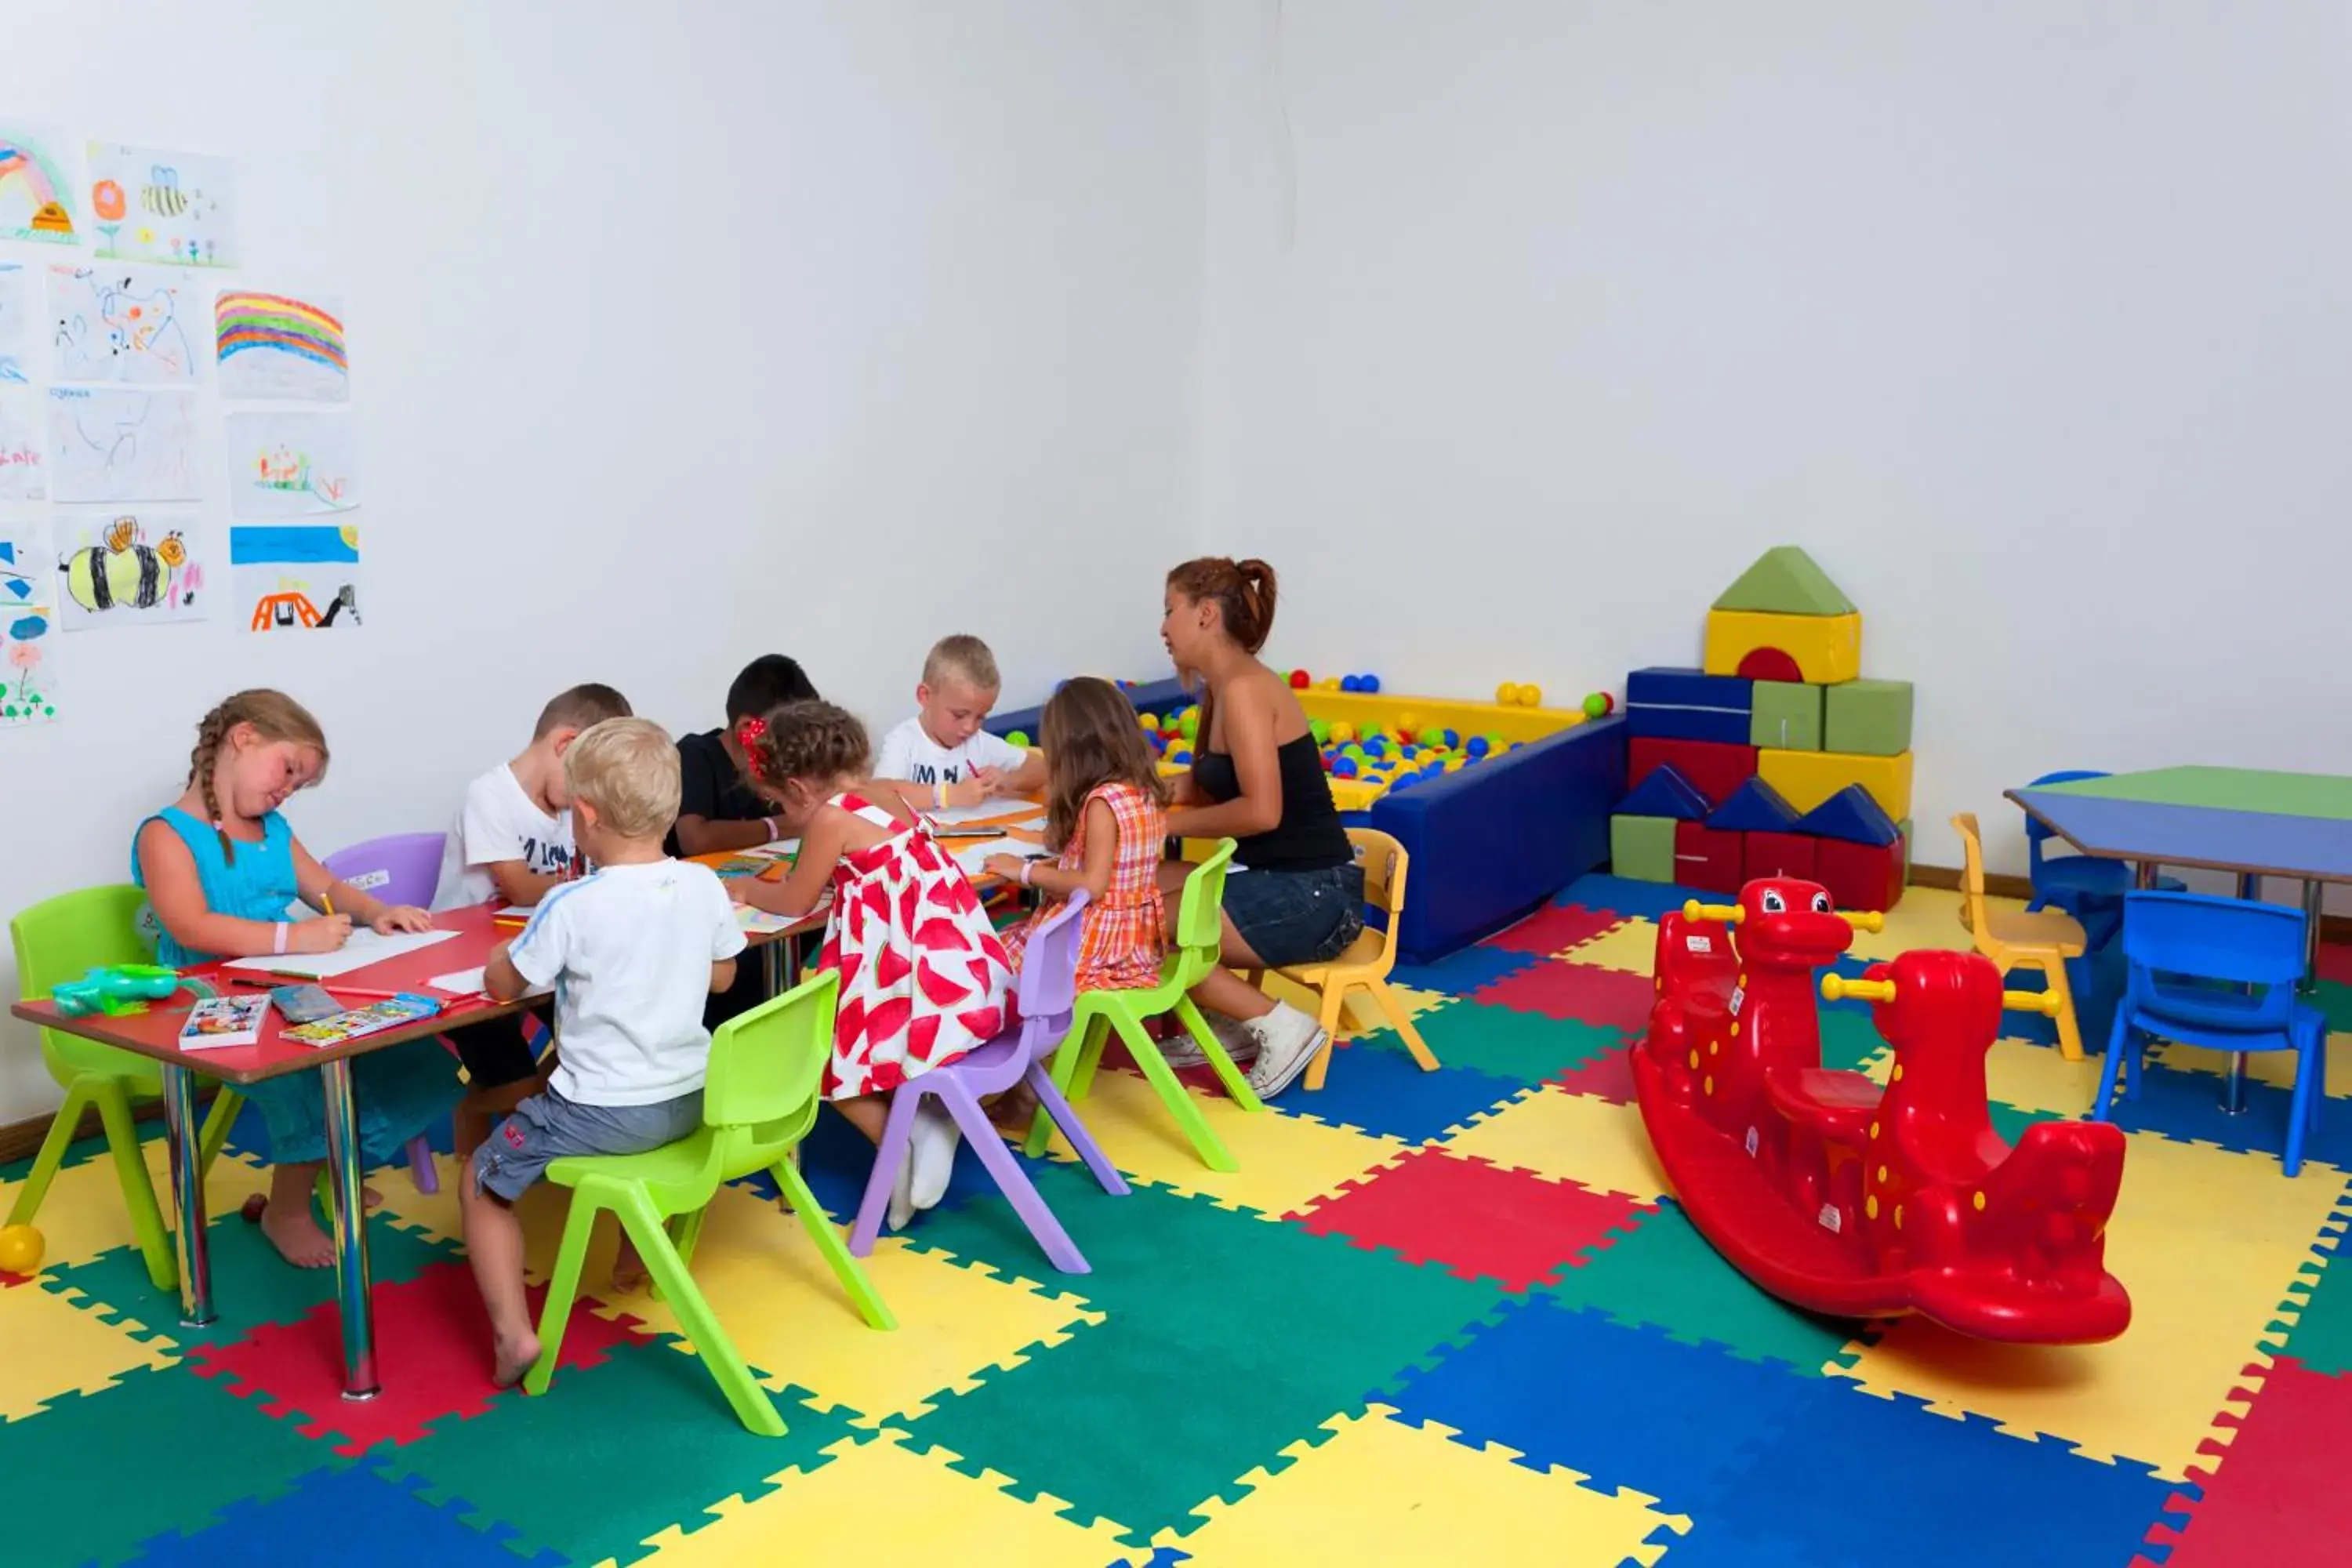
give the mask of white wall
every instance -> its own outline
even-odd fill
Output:
[[[2194,0],[1631,4],[1615,0],[1288,0],[1275,87],[1269,3],[1211,10],[1203,506],[1210,543],[1271,558],[1292,584],[1276,652],[1321,670],[1380,669],[1393,688],[1454,693],[1529,678],[1570,699],[1645,664],[1695,663],[1706,604],[1764,546],[1802,542],[1864,610],[1865,672],[1916,681],[1920,859],[1958,865],[1952,811],[1985,817],[1997,868],[2022,868],[2021,833],[1999,792],[2053,767],[2217,763],[2352,773],[2352,731],[2337,720],[2352,531],[2345,523],[2352,390],[2352,10],[2316,0],[2245,7]],[[1284,244],[1284,109],[1296,164],[1295,239]]]
[[[822,689],[880,721],[901,716],[929,640],[952,629],[989,636],[1007,671],[1007,703],[1033,700],[1066,672],[1156,673],[1159,576],[1195,521],[1192,382],[1200,271],[1200,18],[1187,6],[1044,0],[521,5],[419,0],[400,6],[133,0],[13,7],[0,71],[5,113],[94,136],[236,157],[248,282],[345,292],[366,483],[367,628],[354,637],[249,637],[230,624],[71,636],[58,652],[71,721],[0,737],[0,910],[123,873],[134,823],[178,794],[194,723],[207,705],[244,684],[284,686],[320,713],[335,750],[331,779],[289,811],[313,849],[446,822],[466,778],[520,747],[542,700],[574,680],[605,679],[673,729],[712,727],[734,670],[770,648],[800,656]],[[26,1029],[0,1031],[0,1122],[56,1103]],[[36,267],[61,258],[52,247],[0,247]],[[226,527],[217,471],[207,517]]]

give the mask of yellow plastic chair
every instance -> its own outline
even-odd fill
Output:
[[[1972,935],[1975,949],[2006,973],[2018,968],[2041,970],[2054,1003],[2054,1016],[2063,1058],[2081,1061],[2084,1052],[2075,1009],[2066,973],[2065,960],[2081,956],[2088,947],[2085,929],[2073,917],[2053,909],[2034,911],[1991,910],[1987,900],[1979,826],[1974,813],[1959,813],[1949,820],[1963,840],[1965,867],[1960,920]]]
[[[148,1058],[62,1031],[43,1028],[37,1033],[46,1068],[67,1094],[4,1223],[32,1226],[87,1108],[97,1108],[133,1231],[153,1285],[166,1291],[178,1288],[177,1263],[140,1145],[131,1107],[162,1097],[160,1068]],[[136,927],[146,896],[137,886],[120,883],[63,894],[21,910],[9,921],[20,991],[28,999],[46,998],[58,985],[100,966],[152,963],[153,955]],[[200,1170],[209,1170],[243,1104],[243,1096],[223,1088],[215,1100],[200,1137]]]
[[[682,1141],[633,1155],[564,1157],[549,1163],[546,1179],[574,1191],[539,1328],[542,1352],[523,1383],[528,1394],[544,1394],[552,1376],[599,1212],[610,1208],[636,1247],[652,1279],[743,1425],[757,1435],[782,1436],[786,1426],[688,1272],[708,1205],[722,1184],[766,1170],[869,1327],[894,1330],[897,1322],[801,1175],[795,1154],[819,1111],[821,1076],[833,1045],[839,972],[826,969],[719,1027],[713,1039],[704,1089],[704,1126]]]
[[[1304,1087],[1311,1092],[1324,1086],[1349,993],[1359,990],[1365,992],[1393,1027],[1423,1071],[1435,1071],[1441,1065],[1385,984],[1396,963],[1398,936],[1409,867],[1409,854],[1391,835],[1367,828],[1348,828],[1347,833],[1363,869],[1365,901],[1386,916],[1385,930],[1365,929],[1341,956],[1327,963],[1283,967],[1276,973],[1319,994],[1318,1021],[1329,1039],[1307,1069]],[[1262,970],[1247,975],[1254,987],[1263,983]]]

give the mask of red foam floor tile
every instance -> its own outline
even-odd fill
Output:
[[[1656,994],[1651,977],[1567,963],[1543,963],[1490,984],[1473,994],[1473,1001],[1558,1019],[1572,1020],[1639,1033],[1644,1029]]]
[[[2323,944],[2318,950],[2316,970],[2319,977],[2341,984],[2352,984],[2352,946],[2338,944]]]
[[[494,1396],[490,1329],[467,1264],[453,1261],[429,1268],[410,1280],[373,1288],[374,1325],[381,1394],[364,1402],[342,1399],[342,1344],[339,1313],[332,1301],[291,1322],[265,1325],[240,1341],[194,1348],[187,1358],[196,1373],[218,1378],[280,1419],[303,1418],[299,1428],[312,1438],[337,1437],[336,1452],[356,1456],[379,1441],[404,1444],[419,1440],[443,1417],[482,1415]],[[625,1325],[593,1315],[586,1300],[576,1304],[566,1331],[559,1368],[593,1366],[635,1338]],[[529,1292],[534,1320],[544,1300],[543,1287]]]
[[[1549,1081],[1575,1094],[1591,1096],[1622,1104],[1633,1104],[1637,1091],[1630,1063],[1630,1048],[1621,1046],[1603,1052],[1585,1063],[1555,1076]]]
[[[2208,1438],[2200,1450],[2219,1461],[2210,1473],[2190,1468],[2202,1488],[2201,1501],[2176,1493],[2168,1504],[2168,1522],[2149,1533],[2150,1544],[2171,1544],[2165,1568],[2248,1568],[2252,1565],[2352,1561],[2352,1489],[2344,1482],[2344,1457],[2352,1451],[2352,1378],[2326,1376],[2283,1356],[2263,1378],[2250,1410],[2241,1418],[2224,1413],[2216,1423],[2238,1427],[2227,1447]],[[2317,1543],[2336,1542],[2333,1553]],[[2260,1367],[2249,1366],[2248,1376],[2261,1375]]]
[[[1542,910],[1521,922],[1486,940],[1483,945],[1508,952],[1540,956],[1554,956],[1622,924],[1625,918],[1615,913],[1573,905]]]
[[[1426,1148],[1415,1151],[1292,1218],[1315,1234],[1339,1236],[1360,1247],[1385,1248],[1415,1264],[1437,1262],[1460,1278],[1494,1279],[1510,1290],[1523,1290],[1580,1261],[1588,1249],[1608,1245],[1651,1210],[1626,1198]]]

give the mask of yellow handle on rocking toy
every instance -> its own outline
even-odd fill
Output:
[[[2062,1009],[2058,997],[2051,992],[2032,992],[2003,991],[2002,1003],[2004,1010],[2034,1012],[2054,1018]]]
[[[1712,921],[1732,925],[1739,924],[1744,919],[1744,910],[1738,905],[1706,904],[1696,900],[1685,901],[1683,910],[1684,918],[1689,921]]]
[[[1875,933],[1882,931],[1884,928],[1884,915],[1876,911],[1837,911],[1840,918],[1849,922],[1857,930]]]
[[[1892,1004],[1895,998],[1895,987],[1893,982],[1853,979],[1832,973],[1823,976],[1820,986],[1823,999],[1832,1002],[1853,999],[1880,1004]]]

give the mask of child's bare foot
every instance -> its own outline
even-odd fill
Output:
[[[648,1280],[648,1271],[625,1232],[621,1237],[611,1273],[611,1288],[616,1294],[636,1294],[645,1289]]]
[[[259,1215],[259,1226],[288,1263],[301,1268],[323,1268],[335,1262],[334,1242],[316,1222],[307,1204],[268,1204]]]
[[[527,1331],[519,1338],[509,1341],[502,1337],[497,1340],[493,1380],[496,1386],[502,1389],[514,1386],[529,1373],[541,1355],[541,1344],[535,1334]]]
[[[362,1185],[362,1206],[364,1211],[374,1211],[382,1205],[383,1200],[382,1194],[375,1189],[371,1186]]]

